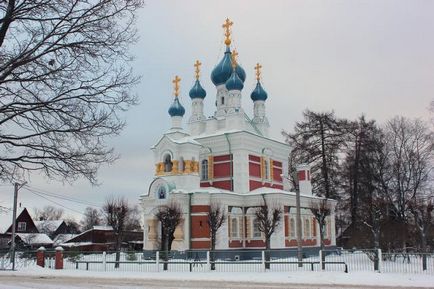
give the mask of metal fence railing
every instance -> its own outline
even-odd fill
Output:
[[[15,269],[25,268],[36,265],[36,251],[19,251],[21,252],[16,252],[15,257]],[[0,270],[12,270],[12,266],[11,253],[10,251],[0,251]]]
[[[419,273],[434,274],[434,254],[430,253],[382,253],[382,272],[407,273]]]
[[[155,272],[165,271],[178,272],[255,272],[271,271],[280,272],[305,271],[336,271],[340,272],[373,271],[388,273],[419,273],[434,274],[434,253],[425,254],[419,253],[383,253],[379,250],[348,250],[337,249],[320,251],[316,254],[304,255],[300,263],[297,257],[297,252],[293,250],[230,250],[208,251],[171,251],[167,253],[162,251],[101,252],[63,251],[63,268],[73,270],[106,271]],[[36,266],[36,251],[21,251],[16,253],[16,269]],[[11,270],[11,262],[9,252],[0,252],[0,270]],[[55,268],[55,251],[45,251],[45,268]]]

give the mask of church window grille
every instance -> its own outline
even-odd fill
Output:
[[[203,160],[201,163],[201,180],[208,180],[208,160]]]
[[[173,164],[171,158],[172,157],[168,154],[167,154],[164,159],[164,172],[171,172],[172,170]]]

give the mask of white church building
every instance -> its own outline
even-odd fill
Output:
[[[258,63],[255,68],[257,83],[255,89],[248,93],[254,105],[252,118],[241,106],[241,99],[247,94],[243,89],[246,73],[236,60],[237,53],[231,49],[230,27],[233,23],[228,20],[224,23],[226,49],[221,60],[212,71],[211,78],[216,90],[215,96],[216,110],[213,116],[205,116],[203,102],[207,94],[200,82],[200,61],[195,62],[196,80],[189,93],[192,113],[185,127],[183,123],[185,111],[179,96],[180,77],[176,76],[173,82],[175,87],[175,98],[168,111],[173,124],[160,138],[151,149],[154,153],[155,165],[155,176],[148,189],[141,197],[141,204],[144,214],[144,250],[154,250],[159,248],[161,226],[155,216],[157,206],[174,201],[180,205],[183,211],[183,222],[176,228],[172,249],[177,250],[206,250],[211,248],[210,233],[207,221],[211,203],[220,204],[225,210],[227,219],[218,231],[216,249],[265,249],[265,241],[255,222],[255,211],[265,196],[267,203],[281,208],[283,216],[271,240],[271,248],[293,248],[297,246],[296,235],[296,193],[289,191],[289,185],[287,181],[289,146],[285,143],[268,137],[269,123],[266,112],[266,103],[268,96],[261,83],[261,67]],[[319,227],[309,208],[317,198],[312,195],[309,166],[301,165],[298,170],[301,203],[302,239],[303,247],[320,247]],[[326,246],[335,246],[334,207],[332,213],[326,220]],[[333,208],[336,202],[331,201]]]

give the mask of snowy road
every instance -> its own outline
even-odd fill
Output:
[[[295,284],[275,284],[239,282],[219,281],[208,282],[203,280],[197,281],[154,280],[132,279],[119,279],[97,278],[69,277],[63,277],[11,276],[0,276],[0,289],[55,289],[59,288],[66,289],[99,288],[110,289],[121,288],[119,289],[156,288],[234,288],[239,289],[286,288],[291,289],[295,288],[300,289],[327,288],[358,288],[369,288],[394,289],[398,288],[397,286],[389,287],[379,286],[379,287],[335,285],[317,285]]]

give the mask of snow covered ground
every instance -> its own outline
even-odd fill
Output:
[[[1,288],[13,289],[30,288],[87,288],[83,287],[56,284],[58,286],[32,287],[27,287],[22,284],[22,279],[29,277],[37,277],[38,279],[65,278],[80,278],[76,280],[104,280],[110,284],[110,280],[125,280],[125,285],[130,280],[144,280],[179,281],[179,282],[194,281],[203,281],[205,285],[215,281],[238,282],[256,284],[260,283],[267,284],[305,284],[318,285],[318,288],[333,286],[344,286],[348,285],[361,286],[378,286],[378,288],[389,286],[404,288],[434,288],[434,275],[414,274],[378,273],[372,272],[352,272],[348,273],[334,272],[252,272],[248,273],[242,272],[236,272],[232,273],[226,272],[128,272],[97,272],[67,269],[65,270],[55,270],[37,267],[28,267],[15,272],[9,271],[0,271],[0,279]],[[1,282],[2,279],[9,280],[9,284]],[[120,288],[140,288],[138,287],[127,287],[123,286]],[[12,282],[14,281],[10,278],[16,278],[16,284]],[[166,288],[177,288],[176,287],[163,287]]]

